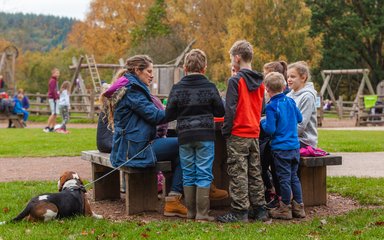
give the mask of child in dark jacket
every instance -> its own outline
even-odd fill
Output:
[[[224,116],[224,107],[219,93],[215,85],[208,80],[204,75],[206,70],[207,62],[206,56],[204,52],[198,49],[192,49],[186,56],[184,62],[184,70],[187,74],[178,83],[174,85],[169,96],[166,109],[166,117],[169,121],[177,119],[177,131],[179,143],[179,148],[180,160],[183,172],[183,182],[185,198],[185,202],[188,209],[187,218],[199,220],[206,220],[211,221],[215,219],[208,215],[210,203],[209,195],[210,191],[210,186],[213,178],[212,169],[214,158],[214,142],[215,136],[214,117],[220,117]]]
[[[293,217],[305,217],[304,207],[302,197],[302,191],[300,181],[297,174],[300,156],[299,150],[300,146],[298,134],[297,124],[302,121],[302,116],[299,109],[297,108],[294,100],[286,96],[283,92],[285,85],[285,80],[283,75],[273,71],[266,76],[264,82],[266,90],[270,97],[270,101],[266,108],[266,117],[261,123],[263,128],[266,133],[271,135],[270,145],[275,166],[280,185],[280,189],[282,200],[279,207],[271,210],[269,214],[272,218],[289,219]],[[293,196],[292,207],[291,206],[291,192]]]

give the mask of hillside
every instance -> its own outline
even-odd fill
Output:
[[[0,12],[0,39],[4,39],[15,44],[16,46],[24,51],[28,50],[35,51],[49,51],[50,49],[60,45],[64,45],[67,35],[71,29],[76,20],[71,18],[59,17],[43,15],[16,13],[8,13]]]

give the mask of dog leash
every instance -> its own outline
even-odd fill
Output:
[[[124,162],[120,165],[114,168],[109,172],[93,181],[90,182],[85,185],[84,184],[84,189],[85,188],[90,185],[91,185],[100,180],[104,178],[112,173],[117,170],[118,170],[124,165],[129,162],[144,151],[145,150],[153,143],[151,142],[150,141],[146,147],[145,147],[140,151],[132,157],[126,161]]]

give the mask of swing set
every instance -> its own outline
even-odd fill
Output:
[[[326,92],[333,102],[333,103],[337,103],[335,92],[339,89],[341,82],[347,80],[349,91],[349,95],[352,96],[352,83],[351,76],[362,76],[351,108],[347,109],[350,110],[349,116],[351,117],[355,116],[355,115],[358,110],[358,103],[359,99],[363,94],[366,86],[369,92],[369,93],[373,95],[374,91],[368,75],[369,75],[369,69],[340,69],[336,70],[322,70],[321,75],[323,79],[323,84],[320,91],[320,94],[323,99]],[[343,110],[342,101],[339,101],[339,104],[335,104],[336,110],[340,119],[343,115]],[[331,84],[337,80],[335,87]]]

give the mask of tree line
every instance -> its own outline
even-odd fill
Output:
[[[187,0],[92,0],[88,14],[84,22],[58,18],[56,23],[40,24],[36,32],[59,33],[50,39],[58,39],[49,48],[31,49],[19,42],[12,40],[13,44],[24,50],[17,68],[21,84],[27,89],[45,91],[43,87],[49,76],[49,69],[55,65],[61,68],[65,78],[70,78],[71,74],[68,69],[72,57],[81,54],[94,54],[97,62],[117,63],[119,58],[124,58],[137,53],[150,55],[157,64],[165,63],[175,59],[192,40],[197,40],[192,47],[204,50],[208,57],[208,76],[223,87],[229,75],[229,48],[236,39],[246,39],[253,44],[255,54],[253,67],[257,70],[261,70],[264,63],[276,60],[284,60],[288,62],[303,60],[308,62],[314,74],[314,81],[318,86],[323,83],[318,70],[329,69],[370,68],[371,72],[371,80],[374,86],[384,77],[383,39],[384,27],[384,2],[379,0],[353,0],[329,1],[307,0]],[[0,13],[0,30],[4,26]],[[66,32],[66,38],[58,38]],[[102,78],[110,78],[109,73]],[[46,29],[54,25],[50,31]],[[32,34],[35,39],[39,37]]]

